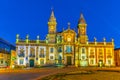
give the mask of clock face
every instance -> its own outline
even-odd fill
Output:
[[[85,29],[83,28],[81,28],[81,33],[84,34],[85,33]]]
[[[52,25],[51,27],[52,31],[54,28]]]

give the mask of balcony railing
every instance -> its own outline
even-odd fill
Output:
[[[44,54],[40,54],[39,56],[40,58],[44,58],[46,56]]]
[[[24,53],[21,53],[17,55],[20,57],[25,57]]]
[[[35,55],[34,54],[30,54],[29,57],[35,57]]]

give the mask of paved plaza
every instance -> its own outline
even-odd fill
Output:
[[[120,80],[119,76],[120,76],[120,68],[119,67],[113,67],[113,68],[98,68],[98,67],[79,67],[79,68],[75,68],[75,67],[65,67],[65,68],[30,68],[30,69],[2,69],[0,70],[0,80],[41,80],[43,77],[49,76],[49,75],[54,75],[58,73],[61,73],[62,74],[62,73],[70,73],[70,72],[76,72],[76,71],[91,71],[94,72],[94,74],[90,74],[90,75],[75,75],[73,76],[74,79],[72,79],[70,78],[70,80],[77,80],[77,79],[75,79],[75,76],[80,76],[80,78],[81,80],[86,80],[87,79],[87,80],[90,80],[90,76],[95,76],[96,75],[96,78],[92,78],[92,77],[91,78],[92,78],[92,80],[99,80],[99,79],[97,79],[98,77],[97,76],[100,76],[100,78],[103,78],[103,80],[107,80],[107,79],[104,79],[104,77],[106,77],[107,78],[107,77],[112,77],[111,80]],[[64,78],[68,79],[68,77],[71,77],[69,75]],[[113,77],[116,77],[116,79],[112,79]],[[113,77],[112,76],[111,74],[113,74]],[[86,79],[84,78],[86,76]],[[105,75],[107,75],[105,76]],[[104,76],[102,77],[102,76]],[[109,78],[108,78],[110,80]],[[77,78],[77,77],[76,77]],[[88,79],[89,78],[89,79]],[[49,80],[49,79],[48,79]]]

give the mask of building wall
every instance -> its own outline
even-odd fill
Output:
[[[15,52],[15,46],[11,44],[5,40],[1,38],[0,39],[0,67],[5,67],[10,66],[11,62],[11,51],[14,50]]]
[[[115,64],[116,66],[120,66],[120,48],[116,49],[115,50],[115,55],[114,53],[115,60],[114,58]]]
[[[10,54],[0,53],[0,67],[6,67],[10,65]]]
[[[104,37],[102,42],[97,42],[95,37],[93,42],[89,42],[86,30],[87,32],[87,25],[85,20],[83,16],[83,14],[81,14],[81,16],[78,22],[77,28],[78,30],[78,35],[75,31],[75,30],[70,29],[70,24],[68,24],[68,29],[64,30],[61,32],[57,32],[57,24],[56,19],[54,15],[54,12],[52,11],[50,18],[48,22],[48,33],[45,40],[40,40],[38,35],[36,40],[30,40],[28,35],[27,35],[25,40],[21,40],[19,39],[19,35],[16,36],[17,56],[17,61],[18,65],[33,66],[37,65],[54,64],[63,64],[67,65],[84,66],[115,66],[114,57],[114,42],[113,38],[111,42],[106,42],[106,40]],[[61,49],[58,48],[61,47]],[[19,54],[21,53],[22,55]]]
[[[68,65],[67,64],[67,57],[70,56],[71,56],[71,65],[82,66],[101,66],[99,65],[106,66],[115,66],[114,57],[114,47],[109,46],[105,46],[105,45],[98,47],[100,46],[92,46],[92,47],[88,45],[83,47],[84,46],[70,45],[72,50],[72,52],[68,53],[66,51],[67,45],[62,45],[60,46],[62,51],[60,52],[58,52],[58,47],[55,47],[55,45],[43,46],[34,46],[36,45],[32,46],[32,45],[27,46],[23,45],[25,46],[19,46],[18,44],[16,51],[17,49],[17,52],[18,56],[20,54],[20,50],[23,49],[25,55],[21,57],[17,56],[17,64],[20,65],[25,65],[25,66],[28,65],[28,66],[30,65],[30,61],[31,59],[34,60],[34,65],[38,65],[53,64],[58,64],[61,57],[61,60],[62,64]],[[34,50],[34,55],[32,56],[30,56],[31,52],[31,48],[35,49]],[[23,60],[23,63],[21,64],[20,61],[21,60]]]

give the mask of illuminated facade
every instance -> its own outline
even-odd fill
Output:
[[[120,48],[117,48],[113,51],[115,52],[114,56],[115,58],[114,57],[115,61],[115,65],[117,66],[120,66]]]
[[[53,10],[52,12],[48,22],[48,33],[45,40],[40,40],[40,38],[38,35],[36,40],[31,40],[29,39],[29,35],[27,35],[25,40],[21,40],[19,39],[19,35],[16,36],[16,42],[17,60],[17,65],[23,65],[32,67],[33,66],[37,65],[54,64],[63,64],[67,65],[84,66],[113,66],[115,65],[114,60],[114,41],[113,38],[111,42],[106,42],[106,40],[104,37],[103,42],[97,42],[95,37],[93,42],[90,42],[89,43],[86,28],[87,30],[87,25],[82,13],[80,16],[77,27],[78,31],[78,33],[77,34],[74,30],[70,29],[70,22],[68,25],[68,29],[61,32],[57,32],[57,23],[54,14]]]
[[[10,66],[11,58],[11,51],[15,51],[15,46],[14,46],[5,40],[1,38],[0,39],[0,67],[5,67]]]

